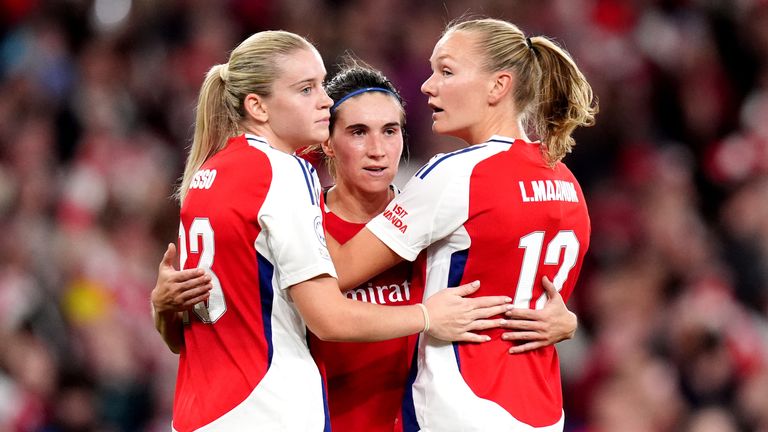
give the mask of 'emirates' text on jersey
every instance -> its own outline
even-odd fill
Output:
[[[482,286],[476,295],[506,295],[514,298],[515,307],[541,308],[546,300],[540,280],[546,274],[558,288],[566,301],[573,289],[589,244],[590,224],[581,188],[569,170],[560,162],[552,169],[545,163],[539,145],[497,136],[487,142],[435,157],[415,174],[398,197],[391,202],[384,213],[371,221],[367,227],[400,256],[413,261],[425,247],[427,252],[417,259],[413,285],[425,284],[425,298],[441,289],[479,280]],[[486,331],[493,340],[483,344],[446,343],[424,335],[420,340],[412,384],[407,390],[404,405],[404,429],[437,432],[460,431],[561,431],[563,427],[562,397],[558,357],[553,345],[526,354],[508,355],[509,342],[500,339],[503,329]]]
[[[173,428],[178,431],[240,431],[257,429],[261,431],[320,431],[329,429],[320,374],[307,348],[305,324],[287,295],[286,288],[321,274],[336,275],[326,248],[319,202],[319,182],[313,168],[306,161],[272,148],[260,137],[245,135],[230,139],[226,147],[207,161],[195,176],[182,206],[179,242],[180,257],[183,268],[201,267],[209,269],[214,285],[207,307],[198,304],[184,329],[184,346],[181,352],[174,404]]]
[[[411,336],[376,342],[353,343],[321,341],[312,335],[310,349],[327,381],[328,403],[333,431],[393,432],[395,421],[399,416],[410,365],[418,335]],[[397,265],[356,288],[343,293],[348,297],[360,301],[397,306],[422,302],[423,286],[416,290],[411,288],[412,263],[406,261]],[[326,212],[325,217],[326,229],[340,244],[344,244],[366,225],[344,221],[332,212]]]

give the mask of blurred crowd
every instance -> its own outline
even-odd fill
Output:
[[[528,35],[551,35],[570,51],[590,81],[601,104],[596,127],[577,132],[577,147],[565,160],[583,184],[593,223],[592,245],[570,306],[581,318],[576,338],[561,345],[567,432],[768,432],[768,0],[759,0],[289,0],[0,0],[0,342],[0,432],[168,431],[177,361],[151,326],[149,298],[162,252],[177,236],[178,205],[170,198],[190,142],[197,91],[209,66],[226,61],[229,50],[251,32],[283,28],[306,36],[318,46],[330,71],[346,51],[383,70],[401,90],[407,102],[409,155],[401,169],[400,184],[433,153],[455,149],[460,143],[430,134],[430,113],[418,88],[429,73],[428,57],[445,24],[460,15],[486,15],[516,22]]]

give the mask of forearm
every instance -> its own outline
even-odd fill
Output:
[[[317,335],[322,339],[326,340],[356,342],[367,341],[379,341],[402,337],[418,333],[425,329],[425,318],[419,305],[395,306],[382,306],[348,299],[344,298],[339,313],[327,322],[322,329],[323,335]]]
[[[153,319],[156,330],[160,333],[161,337],[172,352],[178,354],[184,343],[183,332],[183,313],[170,311],[158,312],[153,305],[152,310]]]
[[[383,306],[352,300],[343,296],[338,289],[335,279],[328,276],[321,276],[298,284],[290,288],[290,294],[310,330],[321,339],[337,341],[376,341],[402,337],[422,331],[425,327],[425,319],[420,306],[415,305],[403,306]]]
[[[336,268],[338,285],[342,292],[356,287],[373,277],[404,260],[376,237],[366,227],[350,240],[341,245],[328,234],[327,239],[328,248]]]

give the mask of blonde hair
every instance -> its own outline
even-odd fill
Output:
[[[506,21],[487,18],[450,23],[443,35],[458,31],[467,32],[478,36],[478,47],[485,60],[482,66],[489,72],[510,71],[515,74],[515,86],[513,93],[515,105],[533,127],[544,145],[543,151],[548,163],[554,165],[570,152],[575,143],[571,135],[577,126],[593,126],[598,108],[591,87],[568,53],[554,42],[543,36],[527,38],[518,27]]]
[[[194,175],[209,158],[225,147],[228,139],[238,134],[240,122],[245,118],[244,101],[246,96],[253,93],[262,96],[270,96],[273,84],[280,72],[276,64],[277,57],[288,55],[299,49],[315,49],[307,40],[298,35],[284,31],[263,31],[252,35],[237,46],[231,53],[227,63],[215,65],[209,70],[201,87],[197,106],[193,141],[189,151],[180,185],[175,194],[179,202],[183,202]]]

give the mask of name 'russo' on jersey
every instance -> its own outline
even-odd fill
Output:
[[[190,185],[190,189],[210,189],[216,177],[217,173],[217,169],[206,169],[197,171],[193,177]]]

